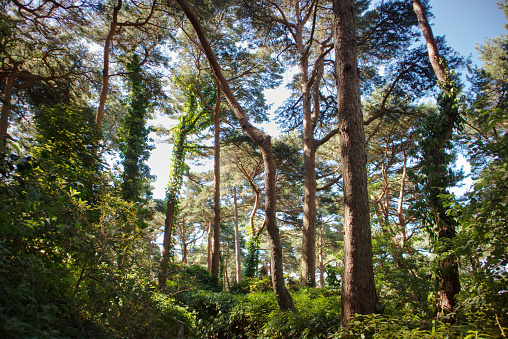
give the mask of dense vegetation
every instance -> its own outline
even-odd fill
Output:
[[[477,67],[451,49],[442,37],[434,38],[427,21],[433,17],[427,1],[353,1],[284,1],[66,1],[6,1],[0,2],[0,87],[2,109],[0,123],[0,338],[508,338],[508,79],[508,37],[503,35],[483,42],[479,47],[483,64]],[[152,198],[153,178],[147,163],[155,138],[173,145],[169,182],[164,200]],[[363,119],[356,121],[362,146],[350,160],[347,140],[353,127],[344,106],[348,95],[357,91]],[[270,115],[264,94],[282,84],[283,74],[295,74],[287,84],[290,96]],[[459,197],[453,193],[465,175],[457,166],[457,153],[471,164],[472,187]],[[365,187],[366,204],[360,223],[352,205]],[[262,131],[263,123],[276,124],[283,133],[270,137]],[[353,86],[342,77],[351,65],[345,55],[354,56]],[[347,14],[353,27],[347,45]],[[365,182],[350,179],[363,170]],[[499,5],[508,17],[508,0]],[[198,166],[215,159],[215,168]],[[357,160],[367,162],[358,172]]]

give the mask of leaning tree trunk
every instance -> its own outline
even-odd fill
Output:
[[[439,263],[439,269],[441,277],[440,307],[443,311],[448,312],[452,311],[456,304],[455,297],[460,291],[460,283],[458,269],[458,261],[455,255],[449,254]],[[429,59],[439,83],[445,85],[447,81],[447,74],[441,60],[435,39],[431,28],[428,22],[426,14],[420,0],[412,0],[414,12],[417,14],[418,21],[426,42]],[[456,236],[454,221],[452,217],[447,213],[447,208],[442,204],[442,200],[438,197],[442,192],[441,188],[437,187],[432,189],[430,193],[431,197],[429,206],[436,213],[437,241],[445,245],[443,251],[450,252],[452,240]],[[446,104],[440,107],[441,114],[448,119],[442,120],[442,125],[437,127],[438,142],[428,154],[433,163],[433,171],[435,176],[439,177],[443,175],[441,168],[443,163],[442,152],[444,148],[444,144],[450,139],[454,127],[457,121],[458,114],[453,112],[453,108]],[[456,91],[451,93],[447,93],[449,97],[453,98],[457,96]],[[442,89],[446,92],[446,87]]]
[[[342,280],[341,307],[342,313],[341,320],[343,324],[348,323],[354,314],[370,314],[375,312],[376,297],[373,271],[371,234],[369,214],[369,204],[367,190],[366,155],[360,92],[355,31],[354,10],[354,0],[333,0],[335,62],[337,86],[337,97],[339,120],[344,202],[344,264]]]
[[[118,14],[121,9],[122,5],[122,0],[118,0],[117,6],[115,6],[113,11],[112,20],[110,24],[110,29],[106,38],[103,53],[103,72],[101,92],[99,102],[96,118],[96,127],[99,132],[101,131],[103,118],[104,116],[105,105],[107,97],[109,81],[109,64],[110,48],[116,29],[118,25]]]
[[[284,283],[282,259],[282,248],[278,229],[276,221],[276,208],[275,163],[272,148],[271,137],[265,134],[250,123],[243,109],[238,102],[224,76],[209,42],[205,35],[204,30],[199,20],[186,0],[176,0],[184,12],[194,28],[217,81],[220,85],[225,96],[229,104],[240,124],[243,131],[260,147],[264,163],[266,195],[265,203],[266,223],[268,232],[271,251],[271,261],[272,283],[279,307],[282,311],[294,308],[293,301],[291,296]]]

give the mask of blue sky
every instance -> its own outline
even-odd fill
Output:
[[[476,48],[478,43],[483,43],[486,37],[491,38],[508,33],[504,28],[506,21],[503,11],[498,8],[497,0],[430,0],[430,4],[435,18],[431,19],[432,27],[434,35],[439,36],[444,35],[449,45],[464,56],[472,55],[472,62],[479,64]]]
[[[484,42],[486,38],[493,38],[502,34],[508,33],[504,28],[506,21],[504,14],[498,7],[497,0],[430,0],[434,17],[431,21],[434,35],[439,36],[444,35],[449,45],[465,57],[472,55],[472,62],[480,65],[476,48],[477,44]],[[151,168],[151,173],[157,176],[153,197],[163,199],[166,185],[169,179],[169,171],[172,145],[164,143],[157,143],[157,147],[153,151],[148,164]],[[267,100],[275,108],[285,99],[283,87],[267,92]],[[285,79],[289,81],[289,74]]]

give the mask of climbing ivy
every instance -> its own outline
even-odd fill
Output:
[[[423,221],[426,226],[431,228],[436,225],[436,218],[446,217],[446,212],[452,198],[448,189],[454,186],[461,178],[461,174],[454,170],[454,164],[457,156],[453,153],[452,133],[463,129],[464,120],[460,113],[463,99],[460,95],[461,89],[453,70],[447,70],[447,81],[438,83],[441,91],[437,99],[438,108],[435,113],[428,115],[422,125],[418,128],[416,142],[411,154],[415,157],[419,164],[416,171],[410,172],[417,189],[424,198],[414,204],[413,209]]]
[[[454,171],[453,164],[456,160],[452,150],[453,146],[452,137],[454,131],[461,131],[463,127],[463,119],[460,113],[463,100],[460,95],[461,89],[453,72],[444,67],[446,74],[445,81],[437,83],[442,90],[437,99],[438,109],[435,114],[429,115],[418,131],[417,143],[418,151],[415,155],[419,162],[419,171],[413,177],[413,181],[421,195],[422,199],[415,204],[415,210],[427,229],[432,240],[433,253],[436,254],[435,286],[440,295],[439,302],[442,311],[450,311],[456,306],[456,296],[460,291],[460,286],[458,272],[458,259],[453,250],[453,241],[456,236],[457,221],[450,208],[454,204],[455,196],[448,190],[458,182],[460,176]]]
[[[122,126],[119,130],[119,147],[122,158],[123,171],[121,177],[122,180],[121,187],[123,198],[128,201],[138,202],[143,200],[142,196],[145,195],[145,200],[151,197],[148,188],[148,181],[154,177],[150,174],[150,170],[146,163],[154,146],[150,144],[149,136],[150,130],[146,125],[150,107],[148,93],[145,89],[139,57],[133,53],[126,66],[128,74],[128,85],[130,92],[127,102],[128,106],[128,110],[123,120]]]
[[[257,276],[258,270],[259,256],[259,252],[260,246],[259,237],[253,236],[246,242],[245,248],[247,249],[247,255],[245,259],[245,263],[244,276],[248,278],[252,278]]]
[[[197,152],[197,146],[188,140],[188,136],[192,134],[198,133],[213,125],[213,116],[199,98],[194,84],[184,85],[183,78],[177,78],[176,81],[180,86],[184,87],[184,93],[186,100],[182,109],[182,113],[179,117],[179,122],[172,128],[171,133],[173,141],[173,147],[170,171],[169,180],[166,190],[166,194],[167,200],[173,199],[174,203],[174,216],[178,215],[179,199],[179,192],[182,185],[184,174],[188,171],[189,167],[185,162],[186,155]],[[216,94],[212,86],[205,86],[203,90],[203,95],[209,102],[213,101]]]

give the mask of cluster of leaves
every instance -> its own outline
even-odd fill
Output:
[[[248,278],[256,277],[258,272],[259,257],[259,253],[260,243],[258,237],[253,236],[246,242],[245,247],[247,251],[247,255],[244,262],[244,276]]]
[[[110,177],[96,154],[97,146],[96,130],[87,112],[74,107],[59,106],[38,111],[35,121],[39,134],[34,140],[25,140],[23,144],[9,142],[2,156],[2,166],[0,186],[0,317],[0,336],[12,338],[39,337],[140,337],[165,336],[169,333],[178,333],[180,327],[192,328],[194,319],[189,312],[155,289],[153,278],[155,253],[149,255],[147,245],[155,230],[150,224],[150,216],[122,198],[109,183]]]
[[[181,300],[197,313],[197,330],[200,337],[219,338],[297,338],[327,338],[331,333],[335,333],[340,328],[340,297],[333,292],[319,289],[309,289],[297,292],[293,294],[296,309],[282,313],[278,307],[275,297],[272,292],[254,292],[246,294],[233,294],[225,292],[216,293],[209,291],[199,291],[186,294],[178,298]]]
[[[146,164],[151,150],[155,147],[149,144],[149,135],[150,129],[146,127],[146,123],[149,111],[149,101],[148,94],[143,81],[139,57],[135,53],[129,61],[126,66],[128,72],[128,85],[131,89],[129,96],[127,113],[123,119],[122,127],[118,131],[118,143],[122,158],[122,162],[123,168],[121,185],[123,198],[128,201],[136,202],[150,198],[149,190],[147,190],[147,180],[154,178],[150,174],[150,170]],[[141,199],[144,192],[145,199]]]
[[[491,331],[489,328],[486,329],[479,323],[470,322],[464,325],[453,325],[448,322],[444,322],[432,319],[430,320],[416,316],[408,316],[404,317],[396,316],[386,316],[374,314],[372,315],[358,315],[353,318],[348,326],[345,326],[329,337],[338,339],[355,338],[381,338],[386,339],[405,338],[438,339],[442,338],[455,339],[490,338],[496,338],[499,334]]]

